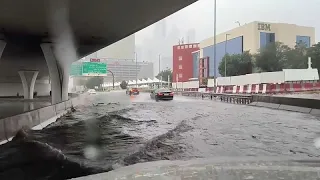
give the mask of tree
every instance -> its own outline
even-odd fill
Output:
[[[225,76],[225,61],[227,69],[226,67],[227,72],[226,75],[229,76],[234,76],[248,74],[252,73],[253,66],[252,59],[252,55],[248,52],[250,51],[246,51],[241,54],[236,54],[232,55],[226,54],[223,58],[219,65],[218,69],[220,74],[223,76]]]
[[[288,53],[292,50],[288,46],[283,44],[284,43],[277,42],[273,43],[269,43],[266,47],[260,49],[258,54],[255,55],[255,65],[264,72],[283,71],[281,70],[285,67],[287,60],[288,56],[287,58]]]
[[[155,77],[161,80],[161,76],[163,81],[167,81],[172,82],[172,70],[171,69],[167,69],[162,71]],[[169,76],[169,81],[168,79]]]
[[[96,85],[97,86],[101,86],[99,85],[103,84],[103,77],[95,76],[97,77],[92,77],[89,79],[88,79],[86,83],[86,87],[90,89],[94,89]]]
[[[307,49],[305,45],[303,44],[297,44],[294,49],[290,49],[287,53],[286,51],[286,58],[284,66],[284,68],[289,69],[303,69],[307,68]]]
[[[120,85],[121,89],[126,89],[128,84],[127,82],[123,80]]]
[[[319,75],[320,73],[320,42],[318,42],[318,43],[309,48],[308,47],[307,53],[307,57],[311,57],[312,64],[312,68],[317,68],[318,70]]]

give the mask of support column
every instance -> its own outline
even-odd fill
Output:
[[[52,104],[60,103],[60,102],[68,100],[68,90],[69,72],[70,66],[71,64],[62,62],[62,60],[57,59],[53,50],[53,45],[50,43],[44,43],[40,45],[44,54],[45,60],[46,60],[51,80]],[[65,62],[67,62],[67,56],[65,60]]]
[[[24,92],[24,99],[33,99],[34,88],[36,80],[38,73],[38,71],[21,71],[17,72],[19,73],[22,83]]]
[[[0,58],[1,58],[4,50],[6,46],[6,42],[4,40],[0,40]]]

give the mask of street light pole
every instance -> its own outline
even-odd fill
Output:
[[[110,70],[108,70],[110,69],[106,70],[112,74],[113,82],[113,91],[114,89],[114,81],[115,81],[114,77],[114,73]]]
[[[161,59],[161,55],[159,53],[159,76],[161,71],[160,69],[161,69],[160,65]],[[160,87],[160,76],[159,78],[159,89]],[[161,77],[162,77],[162,76],[161,75]]]
[[[214,0],[214,58],[213,56],[214,60],[214,93],[216,93],[216,87],[217,89],[216,82],[216,78],[217,80],[216,74],[217,76],[216,67],[217,69],[216,60],[216,13],[217,15],[216,11],[217,7],[216,9],[216,0]]]
[[[231,34],[226,34],[225,37],[226,38],[225,41],[225,77],[227,77],[227,66],[226,68],[227,64],[226,61],[227,63],[227,49],[228,35],[229,35]]]
[[[135,51],[135,55],[136,67],[136,87],[138,87],[137,81],[138,79],[138,73],[137,60],[137,54]]]

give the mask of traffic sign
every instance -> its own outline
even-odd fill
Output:
[[[85,76],[106,76],[107,74],[107,64],[99,62],[83,62],[82,71],[82,75]]]
[[[71,71],[70,75],[73,76],[81,76],[82,74],[82,63],[73,63],[71,66]]]

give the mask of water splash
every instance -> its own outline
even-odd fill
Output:
[[[98,158],[101,153],[100,149],[98,147],[91,145],[89,145],[85,147],[84,150],[84,154],[85,158],[93,160],[99,159]]]
[[[59,59],[60,66],[64,66],[69,65],[73,62],[77,60],[78,60],[77,49],[75,44],[75,40],[72,28],[69,22],[69,11],[68,2],[70,1],[64,0],[56,0],[54,1],[49,1],[48,7],[49,7],[48,13],[49,19],[49,26],[50,34],[54,43],[54,51],[57,59]],[[68,68],[63,68],[66,69],[70,69]]]
[[[317,149],[320,149],[320,136],[318,139],[317,137],[314,141],[314,144]]]

